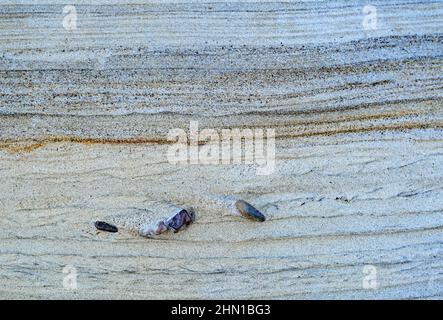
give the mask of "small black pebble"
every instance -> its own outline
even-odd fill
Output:
[[[118,232],[118,228],[115,226],[102,221],[96,221],[95,223],[95,227],[99,230],[110,232],[114,232],[112,233]]]

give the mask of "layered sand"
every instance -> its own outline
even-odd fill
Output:
[[[46,1],[46,5],[5,2],[0,7],[0,279],[0,298],[336,298],[443,298],[442,253],[443,193],[443,98],[442,93],[443,5],[441,1],[414,2],[394,0],[378,4],[378,30],[364,31],[361,26],[363,2],[335,1],[272,2],[214,2],[202,4],[196,1],[155,2],[151,4],[91,1],[78,3],[78,29],[70,32],[63,29],[63,5],[61,1]],[[167,132],[173,128],[188,129],[190,120],[199,121],[200,128],[272,128],[276,130],[276,169],[270,176],[257,176],[255,165],[171,165],[167,159]],[[141,238],[134,232],[141,223],[162,218],[170,206],[193,206],[197,219],[187,230],[150,239]],[[218,203],[226,194],[247,200],[267,216],[267,222],[253,222],[231,215]],[[66,290],[63,286],[65,266],[77,268],[77,290]],[[95,220],[111,221],[121,228],[117,234],[99,232],[92,226]],[[377,289],[365,289],[365,267],[369,265],[377,269]]]

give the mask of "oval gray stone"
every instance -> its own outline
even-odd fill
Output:
[[[265,216],[259,211],[257,209],[247,202],[243,200],[239,200],[237,201],[236,201],[235,205],[240,214],[244,217],[250,219],[262,222],[266,220]]]

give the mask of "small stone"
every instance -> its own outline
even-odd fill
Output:
[[[141,236],[149,238],[153,236],[159,235],[169,229],[167,225],[162,221],[160,221],[154,224],[144,225],[139,229],[139,233]]]
[[[195,216],[192,210],[179,209],[179,211],[173,214],[168,218],[164,220],[158,221],[154,223],[143,225],[140,227],[139,232],[140,235],[148,238],[159,235],[169,230],[174,230],[172,231],[177,232],[183,229],[190,224],[195,221]]]
[[[181,211],[166,220],[166,224],[167,224],[169,228],[173,229],[176,232],[180,230],[184,227],[187,226],[193,222],[195,218],[194,214],[187,211],[188,210],[182,209]]]
[[[108,232],[112,232],[114,233],[118,232],[118,228],[115,226],[105,222],[101,221],[96,221],[95,224],[94,224],[97,229],[100,230]]]
[[[247,202],[243,200],[238,200],[235,202],[235,206],[240,214],[244,217],[250,219],[262,222],[266,220],[265,216],[259,211],[250,204]]]

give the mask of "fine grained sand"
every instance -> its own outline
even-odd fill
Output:
[[[30,298],[254,298],[443,298],[443,134],[442,99],[443,1],[392,1],[377,2],[378,30],[365,31],[361,26],[363,1],[225,2],[167,1],[146,3],[142,1],[77,1],[78,29],[70,32],[62,28],[64,2],[50,0],[45,3],[6,0],[0,6],[0,299]],[[188,129],[190,120],[199,121],[200,128],[272,128],[276,130],[276,169],[270,176],[257,176],[255,165],[173,165],[167,162],[167,132],[173,128]],[[162,219],[171,206],[192,206],[198,219],[183,232],[162,234],[155,239],[140,238],[134,231],[141,223]],[[259,223],[232,216],[216,202],[228,195],[247,200],[268,216],[266,222]],[[95,220],[110,221],[121,228],[115,235],[96,231],[92,225]],[[77,290],[67,290],[63,287],[66,265],[77,270]],[[376,270],[377,289],[365,289],[366,270]]]

